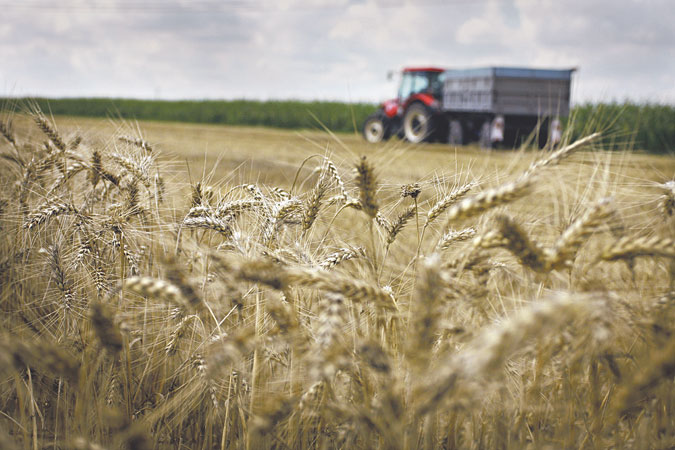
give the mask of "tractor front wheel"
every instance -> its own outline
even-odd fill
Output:
[[[364,124],[363,131],[363,135],[366,140],[371,143],[378,143],[389,138],[389,127],[386,119],[381,112],[377,112],[367,117]]]

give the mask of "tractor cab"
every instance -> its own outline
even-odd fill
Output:
[[[398,99],[400,103],[404,103],[412,96],[418,94],[425,94],[430,95],[439,101],[442,94],[442,82],[441,75],[444,69],[434,68],[407,68],[403,70],[398,93]]]

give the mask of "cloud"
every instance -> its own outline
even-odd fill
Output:
[[[467,20],[457,28],[455,36],[457,44],[491,46],[501,48],[519,46],[532,40],[533,29],[529,21],[523,22],[520,17],[520,12],[513,3],[507,3],[511,8],[505,8],[506,3],[502,3],[495,1],[486,3],[483,13],[479,16],[475,16]]]

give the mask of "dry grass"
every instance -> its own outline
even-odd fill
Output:
[[[63,119],[0,116],[0,167],[0,448],[403,448],[671,448],[675,443],[674,221],[671,204],[675,162],[650,155],[602,152],[593,137],[551,153],[521,151],[482,153],[478,149],[428,145],[411,147],[399,142],[366,147],[358,137],[252,129],[145,123],[141,128],[95,121]]]

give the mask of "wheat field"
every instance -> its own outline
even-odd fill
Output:
[[[318,448],[445,449],[672,448],[675,444],[675,240],[675,162],[672,158],[602,150],[607,138],[601,130],[547,151],[491,151],[435,145],[413,146],[397,141],[369,147],[357,136],[319,131],[293,132],[253,128],[52,118],[35,109],[29,114],[1,113],[0,122],[0,449],[203,449]]]

